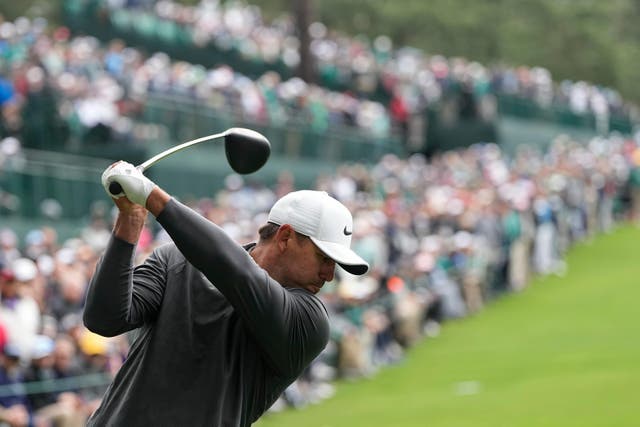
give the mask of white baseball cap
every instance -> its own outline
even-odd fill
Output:
[[[327,256],[333,260],[349,273],[359,275],[366,273],[369,267],[368,263],[350,249],[353,227],[352,215],[344,205],[323,191],[301,190],[286,195],[277,201],[272,208],[268,216],[268,222],[280,225],[289,224],[296,232],[309,237],[316,246]]]

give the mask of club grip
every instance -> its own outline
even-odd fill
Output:
[[[108,188],[110,193],[115,196],[116,195],[121,194],[123,190],[120,184],[119,183],[114,181],[110,183]]]

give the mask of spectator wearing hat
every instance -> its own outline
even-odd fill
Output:
[[[16,259],[20,258],[21,254],[17,247],[18,243],[18,238],[15,232],[8,228],[3,228],[0,232],[0,268],[2,265],[6,266]]]
[[[8,267],[3,270],[0,276],[0,321],[7,327],[8,340],[17,346],[21,359],[28,360],[31,349],[40,324],[40,311],[37,303],[28,293],[29,283],[36,278],[37,268],[34,262],[26,258],[18,258]]]
[[[86,411],[87,415],[93,412],[99,405],[104,395],[113,376],[111,372],[118,369],[121,364],[121,356],[116,351],[116,345],[120,337],[112,338],[107,338],[91,332],[84,327],[79,334],[78,339],[78,344],[83,365],[83,373],[93,375],[102,375],[105,380],[103,384],[85,388],[80,393],[85,403]]]
[[[44,335],[37,335],[31,353],[31,362],[25,373],[25,381],[40,385],[42,392],[30,394],[28,398],[36,422],[59,427],[81,427],[86,419],[78,409],[80,401],[74,394],[66,391],[55,391],[47,390],[46,385],[57,379],[59,375],[55,368],[55,360],[54,356],[55,342],[52,338]]]
[[[20,363],[20,359],[22,355],[20,348],[13,343],[9,342],[4,345],[0,357],[0,386],[11,386],[12,394],[0,396],[0,425],[12,427],[25,427],[31,424],[32,419],[29,409],[29,403],[26,396],[26,391],[24,385],[24,372]]]
[[[30,353],[30,365],[26,368],[24,377],[26,382],[43,381],[51,380],[55,378],[55,372],[53,368],[53,358],[54,340],[48,336],[42,335],[37,335],[33,342],[33,347]],[[55,403],[57,394],[52,392],[44,392],[40,393],[34,393],[29,396],[29,400],[33,409],[37,410],[50,404]]]

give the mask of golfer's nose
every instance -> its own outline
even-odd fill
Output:
[[[325,282],[329,282],[333,280],[335,271],[335,261],[334,261],[329,258],[325,258],[325,259],[322,264],[320,272],[320,276]]]

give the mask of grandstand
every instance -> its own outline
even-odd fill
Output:
[[[80,218],[99,192],[91,178],[107,162],[121,157],[136,164],[171,145],[240,124],[263,132],[273,142],[274,158],[255,179],[272,184],[286,162],[301,186],[309,186],[319,174],[334,170],[339,162],[373,163],[389,152],[403,157],[412,153],[431,154],[480,142],[495,142],[512,155],[520,142],[545,149],[554,137],[564,133],[579,141],[611,132],[631,133],[633,125],[628,104],[613,90],[583,83],[553,82],[548,71],[539,67],[497,68],[464,59],[429,56],[415,49],[397,48],[382,36],[371,43],[361,39],[338,38],[319,23],[314,25],[312,49],[318,68],[319,83],[310,85],[294,76],[296,61],[291,60],[289,41],[295,37],[290,22],[264,23],[254,8],[242,4],[181,6],[167,1],[120,8],[114,2],[65,0],[62,11],[66,27],[48,28],[44,21],[21,20],[3,25],[7,34],[5,72],[32,71],[24,75],[44,80],[43,89],[31,90],[18,107],[7,104],[6,109],[21,108],[22,129],[6,129],[4,136],[19,134],[27,163],[5,179],[4,192],[24,194],[17,216],[35,217],[43,200],[50,198],[61,201],[63,217]],[[219,179],[228,173],[215,147],[203,147],[196,153],[185,153],[170,163],[157,166],[149,172],[171,191],[199,198],[221,188],[200,184],[215,171]],[[50,151],[96,157],[103,161],[56,158],[43,172],[42,163]],[[70,169],[55,167],[60,163],[91,168],[84,177],[62,177]],[[15,88],[24,92],[31,83],[20,81]],[[352,62],[341,61],[340,54],[358,57]],[[219,22],[221,27],[211,28],[207,22]],[[50,172],[52,180],[36,178]],[[232,17],[243,17],[235,25]],[[64,194],[75,194],[74,201]]]

